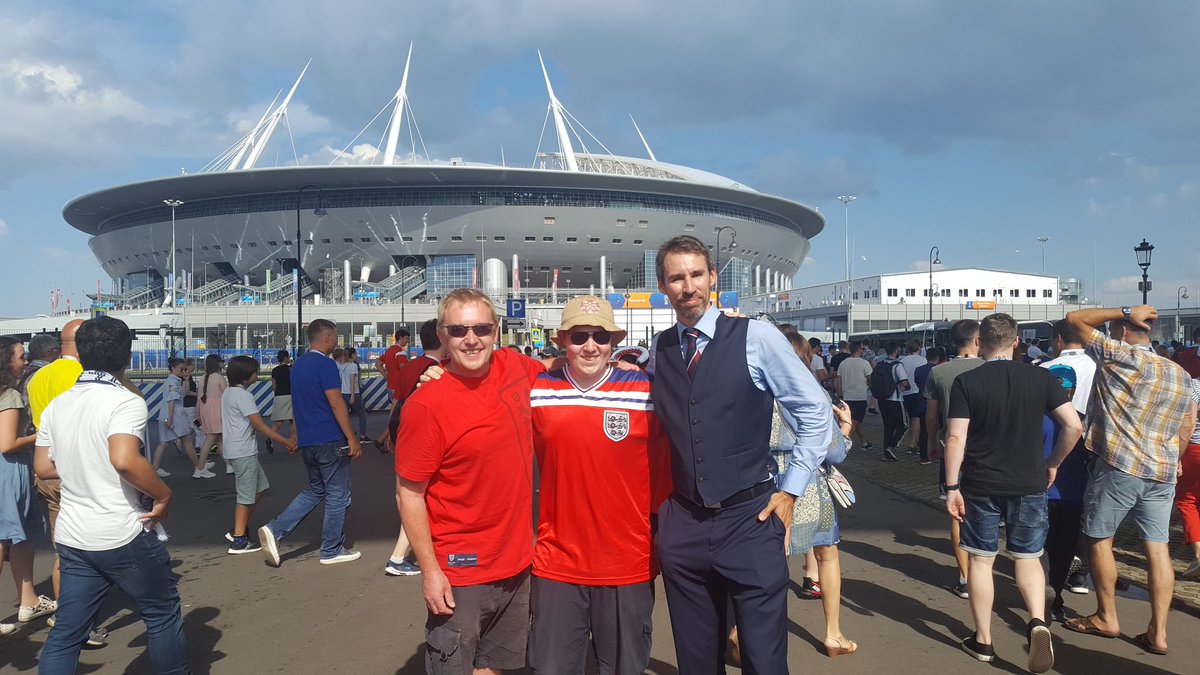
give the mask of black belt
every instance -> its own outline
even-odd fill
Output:
[[[774,480],[766,480],[746,489],[741,490],[714,504],[699,504],[679,493],[679,497],[691,505],[700,508],[714,510],[727,508],[744,503],[760,496],[776,491],[776,486]]]

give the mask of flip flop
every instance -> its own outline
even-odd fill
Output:
[[[1156,655],[1164,656],[1168,654],[1168,650],[1155,647],[1151,642],[1146,633],[1142,633],[1134,637],[1134,642],[1142,649],[1148,653]]]
[[[1114,639],[1120,636],[1120,632],[1112,633],[1104,631],[1093,623],[1093,617],[1090,616],[1086,617],[1071,619],[1063,623],[1064,628],[1073,632],[1089,635],[1099,636],[1108,639]]]

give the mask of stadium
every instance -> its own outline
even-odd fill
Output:
[[[383,146],[370,163],[262,168],[257,163],[303,78],[249,133],[203,171],[103,189],[71,201],[63,211],[67,223],[90,236],[89,247],[112,282],[110,291],[92,296],[98,306],[115,309],[162,307],[295,304],[297,292],[305,304],[363,302],[381,305],[430,302],[454,287],[478,286],[499,298],[552,289],[556,296],[589,290],[622,293],[656,290],[652,256],[659,244],[679,234],[692,234],[711,244],[720,259],[722,291],[769,292],[787,289],[825,220],[817,211],[796,202],[762,193],[712,173],[658,161],[643,137],[648,160],[588,150],[578,122],[557,99],[543,65],[549,101],[546,126],[552,125],[558,149],[537,153],[536,166],[527,168],[427,159],[414,139],[411,154],[396,153],[399,137],[413,137],[407,67],[394,99]]]

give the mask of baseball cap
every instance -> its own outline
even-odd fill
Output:
[[[1053,365],[1048,370],[1058,381],[1060,386],[1064,389],[1070,389],[1076,387],[1077,381],[1077,376],[1076,372],[1071,366],[1063,365]]]

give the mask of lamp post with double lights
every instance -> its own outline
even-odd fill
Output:
[[[940,257],[940,250],[936,245],[930,248],[929,259],[929,310],[928,321],[933,322],[933,279],[932,274],[933,270],[933,266],[941,264]]]
[[[177,260],[176,255],[176,208],[183,205],[183,201],[176,199],[164,199],[163,203],[171,208],[171,233],[170,268],[168,275],[171,284],[170,301],[173,306],[177,304],[175,296],[176,288],[175,276],[177,268],[176,264]]]
[[[1180,320],[1181,306],[1181,300],[1189,298],[1187,286],[1182,285],[1177,288],[1177,309],[1175,317],[1175,339],[1182,341],[1183,339],[1183,334],[1181,330]]]
[[[851,195],[843,195],[836,198],[844,204],[845,218],[845,276],[848,287],[850,282],[851,274],[850,241],[849,220],[848,214],[850,203],[856,200],[856,197]]]
[[[1037,237],[1037,241],[1041,243],[1041,272],[1042,276],[1045,276],[1045,244],[1049,241],[1049,237],[1044,236]]]
[[[720,307],[720,278],[721,274],[720,257],[720,238],[722,230],[727,230],[731,231],[729,248],[732,250],[737,247],[736,238],[736,229],[731,226],[722,226],[715,229],[716,237],[716,243],[715,254],[716,256],[715,265],[717,272],[717,306]]]
[[[301,229],[301,200],[304,192],[311,189],[316,190],[318,194],[316,206],[312,213],[319,217],[326,215],[326,211],[323,207],[323,191],[320,187],[310,184],[304,186],[297,191],[296,204],[296,238],[295,242],[297,266],[295,272],[294,281],[296,292],[297,320],[296,331],[296,350],[293,358],[299,358],[302,352],[304,338],[302,330],[303,326],[302,313],[302,289],[301,276],[303,272],[302,260],[303,252],[303,241]]]
[[[1142,280],[1139,284],[1139,289],[1142,293],[1142,304],[1148,304],[1148,293],[1151,289],[1152,285],[1148,278],[1148,269],[1151,264],[1151,255],[1155,247],[1144,238],[1134,249],[1138,264],[1142,271]]]

